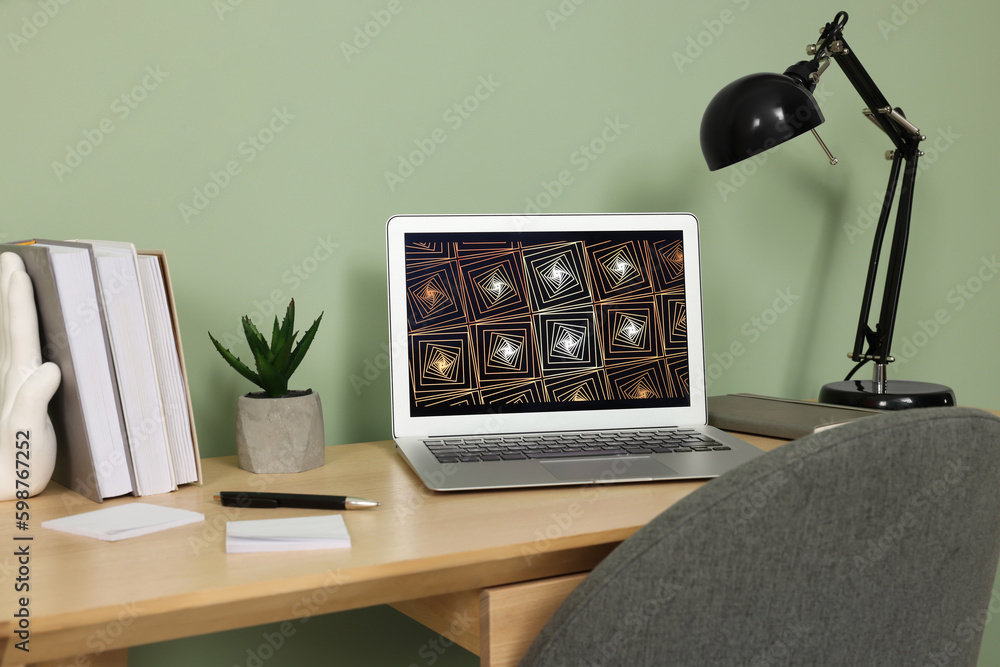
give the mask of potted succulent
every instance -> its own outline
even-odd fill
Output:
[[[261,392],[252,392],[239,397],[237,407],[236,435],[238,463],[241,468],[256,473],[274,473],[299,472],[320,466],[324,463],[325,445],[322,409],[319,394],[310,390],[288,391],[289,379],[301,362],[313,341],[323,314],[319,316],[296,344],[298,332],[294,330],[295,301],[291,299],[280,326],[276,315],[270,342],[263,337],[247,315],[242,318],[242,326],[254,360],[256,373],[227,349],[209,332],[209,337],[223,358],[241,375],[261,388]]]

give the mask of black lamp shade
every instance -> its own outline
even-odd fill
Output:
[[[801,134],[808,132],[824,122],[822,112],[810,91],[795,77],[773,73],[760,73],[743,77],[724,87],[710,102],[703,116],[700,132],[701,147],[709,169],[713,171],[725,167],[762,152]]]

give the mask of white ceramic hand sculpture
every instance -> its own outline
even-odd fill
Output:
[[[59,384],[61,376],[58,366],[50,362],[43,363],[41,358],[38,321],[31,281],[19,256],[10,252],[0,254],[0,501],[24,497],[24,490],[30,496],[40,493],[50,480],[56,460],[56,440],[52,424],[47,414],[47,406]]]

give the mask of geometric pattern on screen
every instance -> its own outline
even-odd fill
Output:
[[[455,235],[435,233],[406,234],[405,245],[408,355],[410,363],[411,410],[416,414],[478,413],[494,409],[520,411],[690,404],[682,232],[605,232],[573,235],[541,233],[517,236],[489,233]]]

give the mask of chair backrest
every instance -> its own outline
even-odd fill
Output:
[[[521,665],[815,665],[975,665],[994,592],[992,588],[1000,550],[1000,419],[983,411],[949,407],[890,413],[844,425],[789,443],[708,483],[654,519],[610,554],[564,602],[530,647]]]

